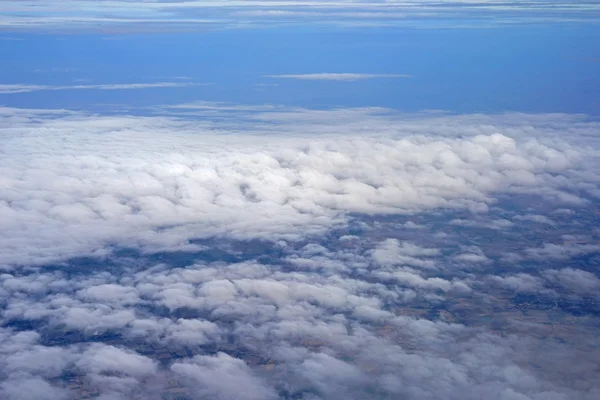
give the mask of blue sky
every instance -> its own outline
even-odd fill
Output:
[[[600,76],[596,73],[600,60],[598,10],[594,3],[545,1],[521,2],[368,2],[176,2],[4,2],[4,28],[0,32],[0,56],[4,59],[0,80],[0,103],[9,106],[55,106],[93,109],[101,104],[125,104],[133,108],[194,101],[212,101],[259,104],[268,103],[319,108],[343,106],[383,106],[411,112],[435,108],[455,112],[572,112],[596,115],[600,112]],[[207,26],[200,22],[181,22],[199,17],[217,18],[220,22]],[[101,91],[98,85],[136,85]],[[305,75],[302,79],[285,78],[276,75]],[[108,16],[117,22],[97,22]],[[338,74],[362,74],[351,79]],[[84,20],[72,25],[68,22],[77,17]],[[411,15],[417,11],[426,15],[418,18]],[[379,13],[386,18],[374,18],[372,13]]]

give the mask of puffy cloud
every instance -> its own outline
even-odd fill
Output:
[[[190,239],[228,234],[240,238],[287,238],[295,240],[306,233],[318,233],[344,221],[343,214],[348,212],[381,214],[412,213],[440,207],[485,211],[495,191],[536,192],[562,200],[566,187],[584,183],[581,176],[575,181],[557,180],[556,175],[573,176],[583,152],[565,144],[543,144],[536,139],[511,138],[500,133],[474,132],[478,122],[465,123],[463,138],[441,137],[436,134],[448,118],[426,122],[436,136],[417,134],[413,121],[400,123],[395,132],[384,136],[374,133],[372,137],[351,134],[312,136],[314,118],[334,120],[338,113],[301,111],[290,117],[284,111],[255,115],[256,120],[279,118],[282,132],[291,131],[292,135],[265,135],[251,130],[232,143],[229,136],[219,135],[194,122],[167,118],[69,116],[45,119],[33,125],[34,114],[4,121],[2,128],[8,139],[2,143],[3,163],[0,191],[0,215],[4,223],[0,242],[7,250],[0,260],[4,263],[46,262],[83,253],[104,255],[108,246],[195,249]],[[330,132],[347,130],[347,125],[328,122]],[[511,221],[495,221],[493,226],[506,227]],[[364,110],[358,110],[354,118],[364,118]]]
[[[113,346],[95,345],[84,352],[80,360],[78,360],[77,365],[84,370],[94,374],[111,373],[120,373],[135,377],[140,377],[152,374],[156,371],[156,366],[154,362],[147,358]]]
[[[218,123],[205,118],[94,116],[70,111],[1,109],[0,240],[3,272],[0,276],[0,398],[20,399],[27,386],[29,398],[157,399],[166,397],[268,399],[370,399],[375,397],[417,399],[596,399],[598,395],[596,297],[600,283],[592,267],[597,251],[596,188],[600,182],[595,165],[598,124],[580,117],[557,115],[452,116],[441,114],[400,116],[382,109],[316,111],[285,108],[198,104],[168,109],[171,114],[218,115]]]
[[[424,260],[418,256],[425,256],[429,257],[438,255],[439,250],[422,248],[411,243],[399,243],[399,241],[395,239],[387,239],[378,245],[378,247],[373,251],[372,255],[375,261],[382,265],[406,265],[424,268],[435,268],[434,262],[430,260]]]
[[[103,284],[84,288],[78,292],[78,296],[85,300],[106,303],[131,304],[136,304],[139,300],[136,288],[122,286],[113,284]]]
[[[177,324],[169,325],[166,339],[174,341],[180,344],[201,345],[201,344],[217,342],[220,335],[220,330],[216,324],[208,321],[196,320],[181,319],[177,321]]]
[[[593,274],[579,269],[566,268],[559,270],[550,270],[545,272],[544,276],[553,283],[557,284],[569,290],[581,295],[589,295],[598,296],[600,287],[600,279]]]
[[[526,249],[526,256],[540,260],[554,260],[567,259],[576,256],[599,252],[600,248],[600,245],[591,243],[581,243],[567,244],[563,243],[559,244],[550,243],[546,243],[541,247]]]
[[[59,400],[68,399],[70,394],[65,390],[51,385],[47,382],[37,377],[23,377],[23,378],[6,381],[0,384],[0,392],[3,398],[14,400]]]
[[[539,278],[527,274],[522,273],[514,275],[505,277],[495,276],[491,278],[500,285],[515,291],[520,292],[539,293],[544,286],[543,281]]]
[[[244,400],[273,399],[277,398],[276,393],[256,376],[242,360],[234,358],[224,353],[219,353],[215,356],[197,356],[185,363],[176,363],[171,366],[171,370],[176,374],[191,382],[194,387],[194,398],[230,399],[234,398]]]
[[[529,221],[538,223],[543,224],[553,225],[554,223],[551,219],[545,216],[541,215],[525,215],[521,216],[519,215],[515,217],[516,220],[525,221]]]
[[[299,374],[310,382],[321,396],[325,398],[346,398],[352,395],[353,391],[358,387],[364,386],[368,379],[366,375],[357,367],[323,353],[319,353],[313,355],[302,362],[298,369]]]
[[[146,357],[136,354],[129,350],[101,344],[94,344],[84,351],[74,365],[84,373],[86,384],[96,390],[99,394],[107,399],[121,399],[134,398],[140,395],[144,396],[148,393],[152,393],[152,389],[158,378],[156,362]],[[147,398],[159,398],[159,393],[154,393]],[[147,383],[149,378],[155,381]]]

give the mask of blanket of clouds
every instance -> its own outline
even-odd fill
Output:
[[[381,108],[315,110],[277,106],[247,106],[213,103],[190,103],[161,109],[155,116],[101,115],[81,111],[0,108],[0,398],[29,400],[82,399],[395,399],[590,400],[599,398],[600,266],[600,122],[581,115],[551,114],[456,115],[434,112],[408,115]]]

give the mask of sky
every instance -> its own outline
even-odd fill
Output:
[[[600,4],[591,1],[515,0],[311,1],[160,1],[0,1],[0,400],[140,399],[351,400],[595,400],[600,398],[600,74]]]

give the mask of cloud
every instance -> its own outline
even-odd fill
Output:
[[[538,293],[542,290],[543,286],[542,280],[538,278],[524,273],[521,273],[516,275],[504,277],[497,276],[491,277],[495,282],[500,285],[515,291],[520,292]]]
[[[52,386],[47,382],[37,377],[22,377],[24,378],[7,381],[0,384],[0,392],[5,398],[13,400],[59,400],[68,399],[69,395],[66,390]]]
[[[598,123],[577,115],[448,115],[440,113],[405,115],[384,108],[315,110],[282,107],[197,103],[170,107],[155,117],[100,115],[62,110],[0,109],[0,246],[4,249],[0,261],[0,398],[19,399],[26,386],[28,398],[158,399],[179,397],[229,399],[371,399],[375,397],[415,399],[596,399],[600,391],[597,376],[597,295],[600,281],[592,265],[597,251],[597,191]]]
[[[10,139],[3,142],[2,204],[0,212],[5,222],[0,241],[8,251],[0,258],[4,263],[26,262],[47,262],[55,258],[73,256],[82,251],[103,254],[107,245],[162,248],[195,249],[190,239],[220,235],[233,235],[239,238],[298,238],[306,234],[322,232],[345,221],[344,213],[404,214],[444,207],[485,211],[495,192],[543,192],[546,197],[567,197],[565,189],[576,184],[581,150],[530,139],[523,141],[499,133],[477,132],[475,127],[463,126],[463,133],[472,128],[472,136],[448,137],[433,135],[423,136],[419,129],[453,131],[451,119],[425,121],[420,128],[410,121],[404,122],[408,133],[371,137],[351,132],[352,118],[364,118],[380,124],[388,119],[360,110],[346,120],[335,111],[268,112],[252,116],[258,121],[280,120],[276,128],[282,134],[270,135],[249,130],[232,144],[229,135],[215,134],[192,120],[145,117],[97,117],[82,115],[45,119],[37,124],[12,121],[1,126],[10,133]],[[321,129],[346,132],[342,135],[314,136]],[[562,173],[574,179],[555,181],[552,177]],[[323,120],[343,122],[325,127]]]
[[[151,360],[133,353],[111,346],[94,345],[84,352],[77,364],[81,368],[92,373],[99,374],[109,371],[112,372],[118,372],[133,376],[143,376],[156,373],[156,365]]]
[[[578,294],[598,296],[598,289],[600,289],[600,280],[592,273],[578,269],[566,268],[559,270],[550,270],[545,272],[545,277],[550,280],[550,281]]]
[[[176,374],[191,382],[195,390],[196,395],[200,398],[229,399],[235,398],[242,400],[265,400],[277,398],[275,391],[255,376],[248,366],[243,361],[219,352],[216,356],[197,356],[193,359],[185,363],[177,363],[171,366],[171,370]]]
[[[430,260],[423,260],[422,257],[425,256],[430,257],[438,254],[440,250],[434,249],[425,249],[410,243],[404,243],[400,244],[396,239],[388,239],[379,245],[373,252],[373,257],[380,265],[396,265],[400,264],[423,268],[435,268],[434,262]]]
[[[381,78],[410,78],[410,75],[398,74],[376,74],[354,73],[314,73],[312,74],[301,74],[279,75],[267,75],[268,78],[283,79],[312,80],[320,80],[343,81],[350,82],[354,81]]]
[[[75,90],[134,90],[158,88],[169,88],[200,85],[196,83],[160,82],[159,82],[157,83],[141,83],[119,84],[78,85],[62,86],[37,85],[31,84],[0,84],[0,94],[8,94],[25,93],[41,91],[52,91]]]
[[[600,244],[588,243],[563,244],[545,243],[542,247],[530,248],[526,250],[526,256],[529,257],[540,260],[554,260],[567,259],[575,256],[598,252],[600,249]]]
[[[516,220],[525,221],[529,221],[538,223],[543,224],[554,225],[554,222],[549,218],[545,216],[541,215],[524,215],[522,216],[516,216],[515,218]]]
[[[595,3],[577,3],[561,0],[522,2],[512,0],[504,2],[482,1],[475,3],[471,0],[451,1],[417,0],[398,2],[379,0],[354,1],[348,0],[322,1],[309,0],[303,1],[209,1],[205,0],[185,1],[134,1],[122,0],[93,4],[84,0],[63,0],[50,3],[38,0],[21,1],[12,0],[3,2],[5,9],[11,12],[0,19],[0,26],[13,31],[32,30],[101,30],[105,34],[107,29],[116,28],[121,32],[126,28],[125,32],[193,29],[228,29],[253,28],[284,23],[340,27],[363,27],[400,26],[421,28],[433,24],[458,28],[478,26],[482,20],[481,11],[485,10],[485,21],[487,26],[526,24],[538,21],[577,22],[598,19],[599,8]],[[461,16],[459,24],[451,21]]]

